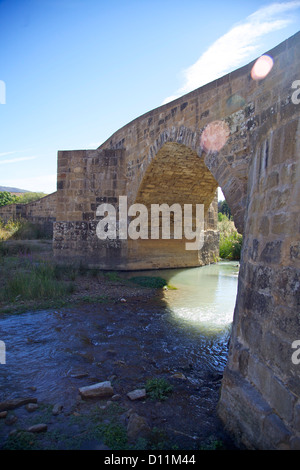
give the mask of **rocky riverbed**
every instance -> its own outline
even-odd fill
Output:
[[[84,302],[64,308],[3,315],[0,321],[1,338],[6,343],[6,364],[0,366],[1,397],[0,402],[0,445],[2,449],[177,449],[234,448],[217,416],[216,409],[227,352],[224,342],[218,346],[219,338],[204,339],[195,328],[179,328],[170,314],[164,295],[172,295],[172,291],[161,293],[154,289],[144,289],[133,287],[121,282],[106,282],[106,301]],[[103,383],[109,384],[109,391],[103,395],[85,396],[81,389]],[[214,360],[210,362],[210,348]],[[220,362],[216,362],[219,353]]]

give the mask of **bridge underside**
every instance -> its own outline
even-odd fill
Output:
[[[300,245],[299,240],[300,220],[300,145],[299,94],[293,85],[299,83],[300,57],[300,37],[299,33],[267,53],[273,58],[273,68],[266,78],[254,81],[251,76],[252,63],[180,98],[145,114],[122,128],[96,150],[64,151],[58,153],[57,209],[53,246],[58,257],[81,258],[102,268],[113,269],[133,269],[200,265],[212,261],[217,248],[216,215],[216,187],[220,186],[233,214],[237,228],[244,236],[238,289],[228,361],[224,374],[218,411],[221,418],[238,443],[254,449],[300,449],[300,365],[292,347],[300,338]],[[206,237],[202,251],[185,251],[184,240],[99,240],[96,233],[97,222],[96,207],[104,202],[117,208],[119,196],[128,196],[128,204],[180,204],[196,203],[204,205]]]

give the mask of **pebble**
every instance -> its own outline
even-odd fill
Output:
[[[18,418],[15,416],[10,416],[6,418],[5,423],[5,424],[9,426],[13,424],[17,421]]]
[[[0,412],[0,419],[6,418],[7,414],[7,411],[4,411]]]
[[[186,376],[182,373],[174,373],[172,376],[172,378],[180,379],[182,380],[186,380]]]
[[[112,396],[111,399],[113,401],[119,401],[121,399],[121,395],[120,394],[116,394]]]
[[[58,403],[54,405],[52,411],[52,415],[55,416],[59,415],[62,411],[63,409],[63,405]]]
[[[39,405],[34,403],[30,403],[25,406],[27,407],[25,407],[28,412],[31,412],[36,411],[39,407]]]
[[[73,373],[75,374],[71,374],[71,378],[79,379],[84,378],[88,376],[88,373]]]
[[[27,429],[28,432],[36,433],[43,432],[47,431],[47,425],[43,423],[39,424],[37,424],[32,426]]]

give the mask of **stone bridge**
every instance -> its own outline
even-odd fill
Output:
[[[273,68],[263,80],[253,80],[251,76],[253,62],[182,97],[145,114],[120,129],[96,150],[60,151],[58,157],[57,210],[54,231],[54,250],[56,255],[82,258],[91,264],[111,269],[129,269],[195,266],[211,262],[217,254],[218,235],[216,224],[217,208],[216,189],[220,186],[232,211],[237,228],[244,236],[237,297],[228,360],[223,379],[218,410],[220,417],[239,444],[256,449],[300,449],[300,350],[294,349],[300,341],[299,217],[300,185],[300,150],[299,97],[294,82],[300,79],[300,34],[298,33],[267,53],[273,60]],[[127,195],[129,203],[205,204],[205,241],[202,251],[188,251],[184,249],[184,240],[99,240],[96,234],[96,208],[104,202],[118,206],[118,196]]]

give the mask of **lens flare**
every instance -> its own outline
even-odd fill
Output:
[[[269,73],[271,70],[273,66],[273,60],[270,56],[266,55],[263,55],[259,58],[258,58],[251,70],[251,76],[253,80],[261,80],[265,78]]]
[[[245,99],[241,96],[237,94],[233,94],[235,95],[231,95],[226,102],[226,108],[228,112],[233,112],[243,107],[246,103]]]
[[[220,151],[227,141],[230,133],[230,130],[227,124],[223,121],[214,121],[207,125],[203,132],[201,136],[200,143],[202,148],[207,152],[213,152]]]

